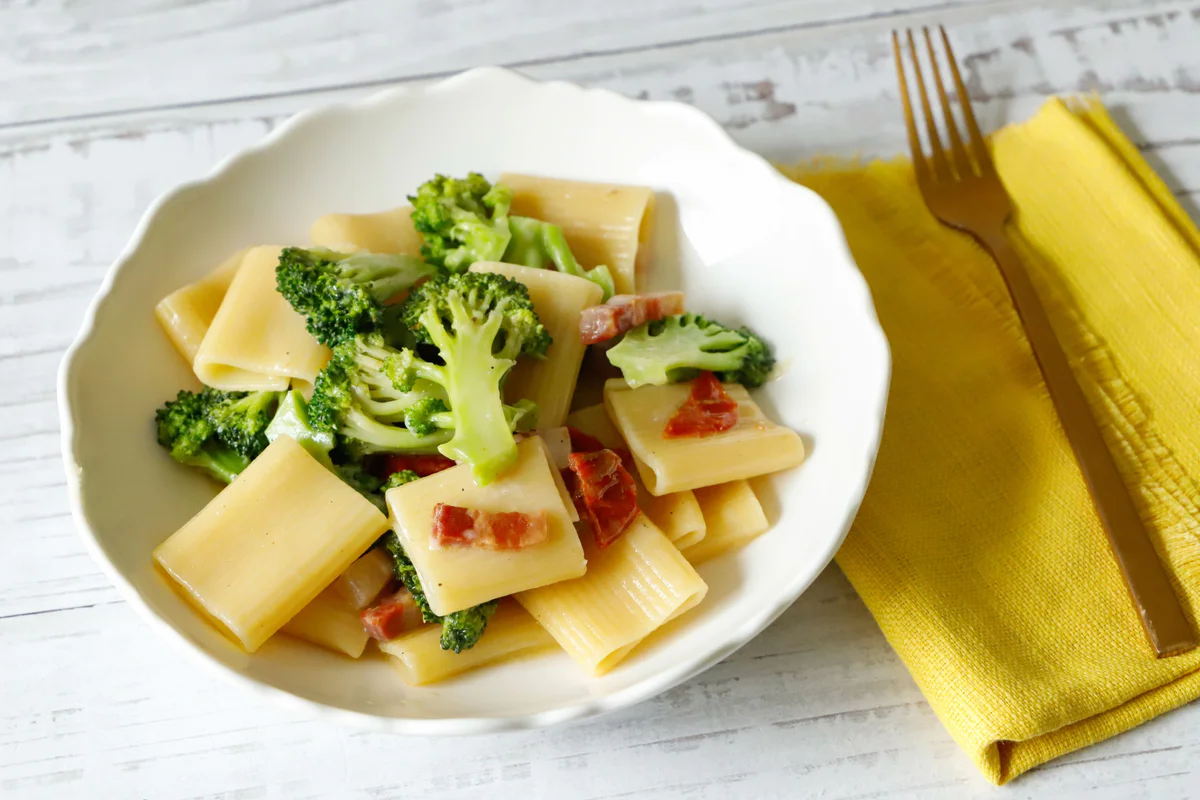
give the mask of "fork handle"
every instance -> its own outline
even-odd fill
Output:
[[[1197,646],[1196,637],[1122,479],[1084,395],[1022,261],[1004,232],[980,240],[998,263],[1061,421],[1091,494],[1095,506],[1149,642],[1159,658],[1180,654]]]

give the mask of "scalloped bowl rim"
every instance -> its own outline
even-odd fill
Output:
[[[538,728],[592,717],[622,709],[658,695],[717,664],[754,638],[791,606],[833,559],[856,516],[872,472],[882,431],[891,373],[890,351],[879,323],[869,288],[859,272],[833,210],[811,190],[787,179],[762,157],[739,146],[715,120],[694,107],[679,102],[635,100],[607,89],[583,87],[566,81],[535,81],[509,69],[481,66],[426,86],[394,86],[361,99],[305,110],[295,114],[257,142],[222,159],[204,176],[182,183],[158,196],[142,215],[130,240],[108,270],[85,314],[78,333],[61,362],[57,380],[57,399],[61,428],[61,445],[72,518],[89,552],[123,596],[150,627],[210,673],[277,704],[354,727],[414,735],[463,735]],[[869,454],[837,535],[820,554],[819,568],[797,575],[773,603],[742,622],[718,648],[657,673],[654,677],[613,692],[556,708],[518,716],[417,719],[376,715],[333,706],[304,698],[237,672],[188,640],[181,632],[151,609],[136,587],[109,558],[91,526],[82,502],[79,464],[76,458],[77,425],[67,386],[78,351],[92,335],[98,310],[108,301],[117,275],[138,250],[161,209],[179,195],[218,179],[242,161],[251,159],[321,118],[366,108],[412,94],[445,92],[473,82],[516,80],[552,91],[567,89],[605,96],[652,113],[677,115],[692,125],[703,127],[724,147],[739,154],[749,168],[769,172],[772,179],[820,200],[836,233],[844,263],[837,266],[854,272],[871,330],[883,346],[883,367],[874,416],[863,423],[871,425]]]

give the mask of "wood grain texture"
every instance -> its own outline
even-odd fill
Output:
[[[569,797],[592,798],[861,797],[962,798],[994,795],[950,740],[844,579],[833,567],[774,626],[726,662],[657,699],[610,717],[551,731],[442,741],[411,739],[339,728],[280,711],[225,686],[161,643],[138,621],[83,550],[67,515],[54,396],[54,372],[102,275],[153,197],[259,138],[301,107],[362,97],[381,81],[425,82],[430,76],[484,62],[519,64],[534,78],[563,78],[640,97],[690,102],[719,119],[739,142],[778,160],[889,155],[905,148],[886,34],[892,25],[939,20],[950,26],[982,122],[989,128],[1028,115],[1051,93],[1097,90],[1192,212],[1200,192],[1200,5],[1163,2],[1066,3],[735,0],[684,5],[658,0],[566,4],[528,0],[391,4],[378,0],[304,3],[141,0],[113,9],[108,4],[0,3],[0,454],[0,797]],[[1180,797],[1195,793],[1200,746],[1200,707],[1190,706],[1125,735],[1042,767],[1005,792],[1023,797]],[[382,32],[378,20],[389,13],[397,22]]]

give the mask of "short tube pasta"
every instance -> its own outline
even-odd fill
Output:
[[[273,246],[255,247],[247,252],[196,354],[194,368],[197,377],[206,385],[225,390],[284,390],[292,379],[312,384],[321,368],[329,361],[330,351],[319,343],[308,333],[304,318],[294,310],[277,290],[275,272],[281,247]]]
[[[365,252],[419,256],[422,240],[411,221],[411,206],[404,206],[382,212],[367,214],[327,214],[317,219],[311,227],[310,238],[315,245],[339,252]]]
[[[798,434],[769,420],[740,384],[725,384],[725,390],[738,404],[738,421],[734,427],[721,433],[701,438],[691,437],[668,439],[662,435],[666,423],[689,396],[690,388],[687,383],[629,388],[621,379],[607,381],[604,394],[606,408],[631,449],[640,476],[649,492],[656,496],[753,477],[797,466],[805,459],[804,445]]]
[[[154,550],[154,559],[178,585],[188,599],[249,652],[253,652],[319,594],[388,528],[388,520],[376,507],[323,466],[290,437],[280,436],[234,481],[193,518]]]
[[[645,271],[647,258],[644,245],[652,228],[655,192],[649,187],[596,183],[506,173],[499,180],[514,189],[512,213],[532,217],[560,226],[577,260],[585,267],[607,265],[612,272],[617,294],[637,292],[639,265]]]
[[[729,483],[696,489],[694,493],[706,525],[706,534],[701,541],[682,549],[684,555],[692,564],[697,565],[744,545],[761,535],[771,526],[757,497],[749,483],[743,479]]]
[[[387,655],[405,683],[416,686],[437,682],[482,666],[526,656],[552,649],[556,646],[554,639],[526,612],[513,601],[503,601],[489,623],[486,633],[473,648],[457,654],[440,648],[441,626],[428,626],[379,645],[381,651]]]
[[[595,676],[610,670],[644,638],[660,626],[698,604],[707,592],[707,586],[674,545],[642,514],[620,538],[605,549],[589,550],[588,571],[583,577],[520,593],[515,597],[553,637],[574,660]]]
[[[369,637],[362,623],[358,612],[347,603],[339,593],[330,588],[323,591],[282,626],[281,631],[289,635],[349,656],[358,659],[365,650]]]
[[[586,568],[583,549],[570,518],[545,446],[536,435],[518,443],[518,464],[501,478],[483,487],[476,485],[468,464],[459,465],[414,482],[388,490],[386,498],[394,523],[394,531],[420,576],[431,609],[441,616],[523,590],[583,575]],[[431,547],[433,510],[441,501],[481,511],[538,513],[547,512],[550,538],[538,545],[517,550],[489,550],[475,547],[439,548]]]
[[[229,258],[208,275],[171,293],[156,305],[155,314],[168,337],[189,366],[193,364],[197,352],[247,251],[243,249]]]

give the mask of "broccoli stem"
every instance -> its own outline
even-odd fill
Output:
[[[529,217],[509,216],[509,222],[512,238],[502,258],[503,262],[536,268],[548,268],[551,263],[560,272],[589,280],[600,286],[604,292],[603,300],[609,299],[615,291],[612,275],[607,266],[597,266],[590,270],[584,270],[574,257],[561,227]]]
[[[457,368],[441,370],[450,406],[458,412],[452,438],[438,448],[442,454],[458,462],[468,461],[478,485],[485,485],[516,463],[518,455],[500,392],[501,382],[515,361],[494,356],[492,350],[503,319],[500,313],[491,313],[482,324],[476,323],[458,295],[451,295],[448,301],[452,319],[450,328],[457,334],[450,336],[432,306],[423,312],[421,322],[448,363],[454,363]]]
[[[181,463],[204,470],[214,478],[226,484],[230,483],[243,471],[249,466],[251,460],[247,457],[239,454],[231,449],[221,445],[207,446],[193,456],[182,458]]]
[[[349,256],[337,263],[344,280],[368,286],[371,294],[378,303],[383,303],[433,274],[433,269],[421,259],[410,255],[392,254],[358,253]]]

